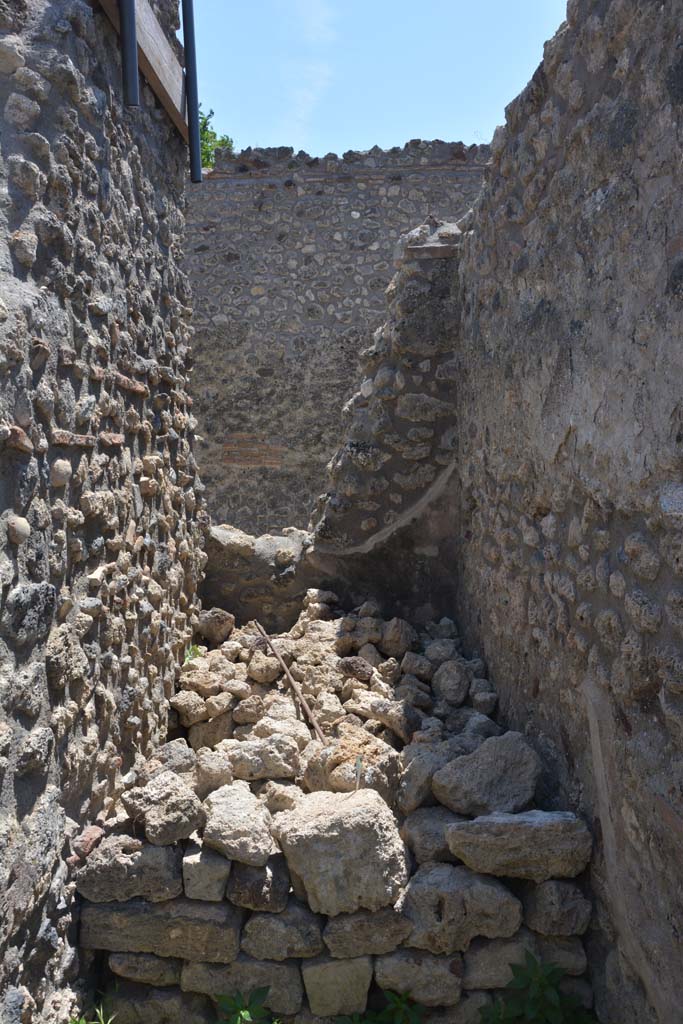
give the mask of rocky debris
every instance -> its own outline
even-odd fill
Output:
[[[362,909],[376,910],[395,902],[408,877],[407,858],[394,817],[384,801],[374,790],[361,790],[351,794],[313,793],[301,800],[293,810],[283,812],[274,818],[274,833],[284,852],[290,871],[300,879],[310,906],[316,912],[332,915]]]
[[[405,941],[413,928],[411,922],[393,907],[386,907],[373,912],[361,911],[350,914],[340,914],[329,919],[323,933],[323,940],[331,956],[344,958],[362,955],[381,954],[391,952]]]
[[[156,846],[129,836],[110,835],[104,838],[89,855],[87,861],[76,873],[76,887],[81,896],[93,902],[124,901],[138,896],[155,903],[182,895],[183,887],[181,868],[181,852],[178,848],[167,846]]]
[[[494,811],[513,812],[521,810],[532,801],[541,771],[540,758],[519,733],[508,732],[501,736],[488,738],[471,754],[459,757],[436,772],[432,779],[432,790],[438,801],[454,812],[467,815],[485,815]]]
[[[257,866],[265,865],[272,851],[271,817],[265,806],[253,795],[245,781],[236,781],[213,792],[205,801],[203,806],[206,816],[206,823],[203,834],[205,844],[227,857],[248,865]]]
[[[446,834],[451,852],[473,870],[495,875],[526,879],[542,882],[555,877],[570,878],[580,874],[588,864],[592,844],[590,834],[584,823],[572,813],[535,810],[517,814],[497,813],[448,826]]]
[[[108,950],[114,952],[137,952],[152,953],[162,957],[176,957],[184,960],[214,963],[231,963],[238,954],[243,913],[225,901],[208,903],[181,898],[151,904],[139,898],[124,902],[103,904],[84,902],[81,912],[80,945],[87,949]]]
[[[419,634],[402,619],[385,620],[370,600],[342,617],[330,592],[308,592],[299,622],[272,642],[323,725],[323,741],[313,731],[265,641],[253,624],[231,629],[229,639],[199,653],[182,667],[179,692],[171,699],[182,735],[161,747],[127,774],[117,815],[79,852],[78,878],[86,896],[83,945],[116,954],[116,972],[133,985],[180,989],[210,997],[272,984],[275,1013],[299,1013],[306,990],[306,1018],[363,1012],[372,982],[449,1011],[449,1021],[469,1022],[485,1002],[505,951],[529,948],[544,960],[558,959],[579,975],[585,962],[579,934],[591,909],[575,885],[558,879],[582,869],[591,848],[587,830],[573,815],[542,812],[507,813],[531,804],[540,770],[539,758],[520,734],[506,731],[478,708],[476,693],[495,694],[479,658],[465,659],[451,622],[442,622]],[[156,846],[127,834],[140,827],[162,830],[166,814],[168,834],[182,833],[171,846]],[[463,958],[469,958],[468,998],[461,998]],[[496,876],[532,879],[512,890]],[[180,796],[190,800],[197,817],[179,813]],[[167,874],[152,868],[168,859]]]
[[[313,1014],[319,1017],[328,1017],[342,1014],[347,1015],[364,1012],[373,971],[372,959],[368,956],[360,956],[343,960],[322,956],[306,961],[302,966],[302,975],[309,1006]]]
[[[122,800],[124,807],[133,819],[142,821],[146,837],[150,843],[157,845],[169,845],[180,839],[187,838],[198,828],[203,827],[206,815],[202,805],[196,795],[184,781],[181,776],[170,770],[165,770],[153,776],[146,785],[127,790],[123,793]]]
[[[406,945],[439,954],[466,950],[475,936],[497,937],[514,935],[523,920],[521,903],[497,880],[475,874],[465,867],[429,863],[419,867],[408,883],[400,904],[401,913],[411,922],[412,927]]]
[[[458,1003],[461,997],[463,965],[461,955],[441,956],[416,950],[401,949],[391,953],[377,957],[375,964],[375,979],[381,989],[408,995],[416,1002],[424,1006],[452,1006]]]
[[[323,951],[323,943],[321,935],[322,924],[324,919],[310,911],[307,906],[292,898],[280,912],[253,913],[243,929],[241,947],[244,953],[255,959],[278,961],[293,958],[304,958],[315,957]]]
[[[300,971],[296,963],[259,962],[241,954],[233,962],[224,964],[193,962],[183,964],[181,978],[182,991],[202,993],[214,997],[247,994],[258,988],[268,988],[264,1005],[277,1015],[293,1015],[300,1010],[303,998],[303,990]]]

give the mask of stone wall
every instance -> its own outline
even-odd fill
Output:
[[[488,148],[451,143],[414,141],[401,148],[313,158],[290,149],[248,150],[234,157],[219,154],[216,168],[189,197],[187,265],[196,299],[194,312],[196,373],[194,394],[202,438],[199,454],[209,509],[215,522],[226,522],[254,534],[290,527],[306,528],[313,500],[324,485],[325,467],[338,442],[341,408],[355,386],[357,359],[369,333],[383,318],[385,289],[390,279],[394,245],[400,234],[429,215],[464,214],[479,191]]]
[[[12,0],[0,4],[0,107],[2,114],[0,177],[0,847],[0,1017],[4,1024],[66,1021],[75,1004],[72,987],[79,971],[70,861],[92,841],[87,826],[108,813],[136,752],[150,750],[165,736],[168,704],[195,608],[196,586],[203,557],[199,552],[191,405],[187,393],[188,287],[178,265],[187,149],[146,85],[137,111],[121,108],[119,41],[104,14],[79,0]],[[173,23],[176,5],[169,0],[156,6]]]
[[[509,107],[492,143],[493,161],[473,214],[454,226],[426,227],[408,239],[391,294],[390,320],[366,357],[364,387],[351,403],[348,439],[334,460],[330,492],[320,506],[317,548],[322,559],[337,551],[360,578],[375,580],[375,591],[457,615],[464,636],[481,652],[498,687],[505,719],[526,733],[553,764],[559,792],[594,823],[597,846],[592,875],[600,928],[591,950],[600,1019],[609,1024],[666,1023],[680,1016],[682,898],[679,867],[683,825],[682,727],[683,721],[683,505],[680,401],[683,256],[683,179],[680,156],[683,139],[683,3],[645,4],[630,0],[569,0],[566,22],[545,48],[544,61],[523,93]]]
[[[592,912],[580,878],[591,854],[591,838],[585,823],[571,813],[534,809],[544,766],[521,734],[505,730],[495,719],[497,697],[479,658],[465,659],[454,624],[445,618],[418,631],[401,618],[383,619],[369,600],[344,614],[333,593],[309,590],[294,628],[268,643],[252,624],[234,631],[230,614],[214,609],[199,616],[204,643],[182,669],[179,692],[171,699],[182,734],[133,766],[114,812],[74,879],[83,898],[81,946],[104,955],[107,1011],[119,1024],[195,1022],[209,1024],[216,1019],[213,1000],[268,988],[266,1005],[278,1018],[298,1022],[355,1014],[382,1003],[381,990],[407,994],[426,1009],[428,1023],[475,1024],[527,951],[566,970],[563,990],[584,1006],[592,1003],[582,939]],[[285,664],[302,697],[297,699],[283,672]]]

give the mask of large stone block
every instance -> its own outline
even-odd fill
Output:
[[[401,901],[401,912],[411,921],[412,928],[405,945],[422,949],[438,954],[465,950],[475,936],[499,937],[513,935],[519,928],[522,918],[522,905],[501,882],[472,872],[466,867],[443,864],[426,864],[421,866],[409,882]]]
[[[263,779],[290,779],[296,776],[298,768],[298,756],[299,746],[294,738],[282,734],[246,740],[223,740],[217,749],[229,760],[234,778],[252,781]]]
[[[203,835],[204,843],[230,859],[254,866],[264,866],[274,848],[271,833],[271,816],[264,804],[252,794],[246,782],[236,781],[216,790],[208,796],[203,805],[206,812],[206,823]]]
[[[547,812],[536,810],[517,814],[497,813],[448,826],[447,839],[451,852],[474,870],[489,874],[527,879],[539,882],[555,877],[575,877],[586,867],[590,858],[592,842],[590,834],[584,823],[571,812]]]
[[[393,951],[406,939],[412,928],[411,922],[391,906],[372,912],[364,911],[348,914],[340,914],[329,919],[323,933],[323,940],[332,957],[347,958],[363,955],[387,953]]]
[[[291,958],[307,958],[316,956],[324,950],[321,934],[323,919],[292,897],[283,911],[279,913],[253,913],[243,929],[241,947],[243,952],[252,958],[279,961]]]
[[[375,964],[375,980],[381,989],[409,995],[416,1002],[426,1006],[448,1006],[455,1005],[460,1001],[462,984],[462,957],[458,954],[447,956],[436,956],[430,953],[413,950],[402,949],[389,954],[377,957]]]
[[[257,988],[267,987],[269,991],[264,1004],[274,1013],[280,1015],[291,1015],[297,1013],[302,1006],[303,990],[299,966],[295,963],[277,963],[269,961],[262,962],[241,955],[230,965],[219,965],[212,963],[186,963],[183,967],[181,977],[181,988],[187,992],[198,992],[214,997],[223,995],[234,996],[239,993],[246,994]]]
[[[302,975],[311,1012],[320,1017],[328,1017],[342,1014],[347,1015],[365,1012],[368,992],[373,972],[372,960],[368,955],[344,960],[322,957],[307,961],[302,964]]]
[[[467,989],[497,989],[505,987],[512,978],[510,964],[523,964],[527,951],[543,962],[556,964],[569,975],[580,975],[586,970],[586,958],[579,938],[546,940],[522,928],[514,937],[489,941],[478,939],[474,940],[464,956],[463,986]]]
[[[541,771],[540,758],[519,733],[509,732],[501,736],[488,738],[472,753],[458,758],[436,771],[432,780],[432,790],[438,801],[454,812],[469,815],[489,814],[494,811],[513,812],[521,810],[532,800]]]
[[[182,894],[181,851],[174,847],[159,847],[128,836],[113,835],[105,838],[90,854],[86,862],[76,873],[76,886],[79,893],[91,902],[123,901],[139,896],[153,902],[171,899]]]
[[[146,953],[110,953],[108,960],[109,968],[115,974],[130,981],[160,987],[180,984],[180,980],[182,961],[178,959],[158,956]]]
[[[194,1024],[215,1024],[216,1014],[214,1006],[208,998],[198,995],[184,993],[177,988],[157,988],[141,984],[123,983],[115,986],[106,996],[106,1005],[114,1016],[115,1024],[177,1024],[190,1021]]]
[[[380,796],[372,789],[349,794],[319,792],[307,795],[293,810],[280,813],[274,820],[274,831],[279,840],[291,871],[299,878],[305,890],[309,904],[314,911],[334,915],[363,908],[375,910],[394,903],[407,880],[407,853],[399,834],[394,816]]]
[[[123,952],[151,953],[164,957],[177,957],[185,960],[218,963],[229,963],[237,957],[243,913],[228,903],[209,903],[179,898],[158,904],[151,904],[139,899],[116,904],[96,904],[85,902],[81,910],[80,943],[84,948]]]

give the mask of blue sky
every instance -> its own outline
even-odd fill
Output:
[[[505,105],[524,87],[541,59],[543,45],[564,19],[567,0],[236,0],[195,0],[200,96],[204,109],[214,108],[214,128],[233,136],[236,147],[290,145],[319,157],[329,152],[401,145],[411,138],[457,140],[468,143],[489,141],[496,125],[503,122]]]

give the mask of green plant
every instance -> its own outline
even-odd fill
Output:
[[[224,135],[218,135],[211,124],[215,112],[211,108],[208,113],[204,113],[200,103],[199,110],[200,136],[202,167],[213,167],[215,162],[215,148],[222,148],[232,153],[234,149],[234,143],[231,137]]]
[[[186,649],[183,664],[188,664],[192,660],[200,655],[200,650],[199,646],[194,644],[190,644]]]
[[[271,1024],[272,1017],[264,1004],[269,992],[268,987],[254,989],[247,997],[239,991],[233,996],[219,996],[217,1000],[221,1015],[219,1015],[219,1024]]]
[[[105,1017],[105,1011],[102,1005],[101,1005],[95,1009],[95,1016],[90,1021],[84,1014],[76,1018],[71,1017],[68,1024],[113,1024],[116,1015],[114,1014],[108,1017]]]
[[[557,965],[540,963],[531,953],[526,952],[524,965],[510,964],[513,977],[506,987],[506,993],[492,1005],[482,1008],[480,1012],[481,1024],[503,1024],[507,1022],[533,1022],[537,1024],[594,1024],[594,1017],[583,1009],[575,997],[560,990],[559,985],[565,973]]]

